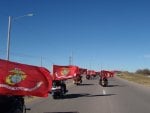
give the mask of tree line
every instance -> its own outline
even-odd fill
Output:
[[[150,70],[148,69],[138,69],[136,72],[136,74],[141,74],[146,75],[150,75]]]

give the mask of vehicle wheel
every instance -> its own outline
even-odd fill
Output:
[[[14,112],[11,113],[23,113],[20,109],[16,109]]]
[[[99,81],[99,85],[102,85],[102,81],[100,79]]]
[[[24,111],[25,110],[18,107],[17,109],[16,107],[12,110],[13,109],[9,110],[10,111],[6,113],[23,113]]]
[[[105,83],[104,86],[107,87],[108,85],[108,83]]]
[[[51,96],[54,98],[52,99],[56,99],[59,98],[55,95]]]
[[[86,75],[86,79],[88,79],[89,81],[90,77],[89,75],[88,75]]]

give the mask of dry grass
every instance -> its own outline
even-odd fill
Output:
[[[150,77],[145,76],[140,74],[126,73],[122,73],[117,75],[118,76],[121,78],[131,81],[138,83],[143,85],[150,86]]]

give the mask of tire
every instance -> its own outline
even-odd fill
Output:
[[[57,99],[58,98],[57,95],[53,95],[53,97],[52,95],[53,99]]]
[[[86,75],[86,79],[90,80],[88,79],[90,79],[90,75]]]
[[[102,85],[102,80],[99,80],[99,85],[103,86]]]
[[[19,109],[17,109],[13,112],[10,113],[22,113],[24,112]]]
[[[105,87],[109,86],[108,85],[108,82],[106,82]]]
[[[107,87],[108,85],[108,81],[106,79],[104,82],[104,87]]]
[[[80,83],[82,83],[82,79],[81,78]]]
[[[6,113],[23,113],[25,109],[23,108],[25,107],[14,106],[14,108],[10,109],[9,112]]]
[[[13,103],[11,105],[10,109],[8,113],[23,113],[25,111],[24,100],[23,98],[19,98],[15,99]]]

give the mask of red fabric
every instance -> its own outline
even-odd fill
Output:
[[[77,75],[79,68],[76,66],[65,66],[53,65],[53,76],[54,78],[52,79],[57,80],[61,80],[68,79],[72,78]]]
[[[114,72],[103,70],[101,72],[101,76],[104,77],[108,78],[113,77],[114,77]]]
[[[95,72],[97,73],[95,74],[100,76],[101,72]]]
[[[46,68],[34,66],[18,63],[5,60],[0,59],[0,94],[5,95],[19,95],[24,96],[26,95],[44,97],[48,96],[48,93],[51,88],[52,84],[52,79],[50,75],[50,73]]]
[[[85,74],[86,75],[87,73],[87,69],[79,68],[79,73],[80,75]]]
[[[87,75],[95,75],[97,73],[93,70],[88,70],[87,73]]]

